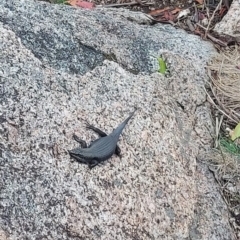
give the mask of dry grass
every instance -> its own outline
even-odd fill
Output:
[[[230,122],[236,124],[240,122],[240,47],[234,47],[234,49],[229,49],[224,52],[220,53],[217,57],[216,56],[208,66],[208,74],[211,80],[210,86],[212,94],[212,98],[214,101],[225,114]]]
[[[240,235],[240,220],[239,222],[240,214],[240,159],[240,155],[236,154],[232,154],[227,151],[222,146],[218,149],[214,149],[210,152],[205,155],[204,158],[209,164],[209,168],[213,173],[216,180],[220,187],[220,191],[223,198],[229,210],[229,221],[231,225],[235,232],[236,239],[239,239]]]
[[[230,211],[230,222],[234,229],[237,237],[240,237],[240,149],[238,141],[232,142],[228,136],[226,136],[226,128],[234,128],[240,121],[240,47],[234,47],[223,52],[214,58],[208,66],[208,74],[210,78],[209,87],[210,91],[207,92],[209,102],[213,104],[214,114],[216,117],[216,131],[215,148],[205,156],[205,158],[209,164],[209,168],[214,174],[216,180],[219,184],[222,195]],[[225,129],[222,128],[224,124]]]

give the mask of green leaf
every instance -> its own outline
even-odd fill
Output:
[[[231,140],[233,141],[238,138],[240,137],[240,123],[238,123],[238,124],[233,131],[231,135]]]
[[[227,152],[235,155],[235,154],[239,155],[240,153],[240,147],[239,147],[231,140],[229,138],[221,137],[219,140],[221,148],[222,148]]]
[[[162,58],[158,58],[159,68],[159,70],[158,71],[163,74],[165,74],[167,69],[166,63],[165,62]]]
[[[67,0],[56,0],[55,3],[58,4],[66,4],[67,2]]]

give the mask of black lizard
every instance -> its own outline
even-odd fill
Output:
[[[80,139],[75,135],[73,136],[76,141],[80,143],[82,147],[75,148],[71,150],[68,151],[71,157],[75,158],[78,161],[82,163],[88,164],[88,165],[90,169],[94,167],[100,163],[108,159],[115,153],[120,156],[120,149],[117,145],[120,135],[128,122],[133,115],[136,110],[130,114],[130,116],[108,135],[104,132],[97,128],[89,124],[87,124],[87,128],[92,130],[99,134],[100,138],[99,138],[94,141],[87,147],[87,145],[85,141]]]

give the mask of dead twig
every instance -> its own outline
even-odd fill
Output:
[[[226,113],[222,110],[216,105],[211,97],[207,91],[205,87],[204,88],[204,89],[208,97],[211,102],[218,110],[220,112],[228,118],[232,120],[233,122],[238,123],[233,119]]]
[[[121,3],[117,4],[119,3],[114,4],[102,5],[98,5],[98,7],[102,7],[106,8],[113,7],[119,7],[126,6],[139,5],[137,4],[144,6],[152,5],[155,3],[150,3],[139,1],[141,0],[137,0],[132,2],[126,3]]]
[[[220,40],[212,36],[211,34],[207,33],[208,29],[208,27],[205,33],[205,38],[206,36],[214,42],[222,46],[227,47],[227,43]]]
[[[207,29],[199,23],[196,23],[196,25],[205,30],[206,32],[207,30]]]
[[[215,145],[214,143],[216,149],[217,148],[218,148],[219,143],[218,138],[219,140],[219,135],[221,127],[223,120],[223,114],[220,118],[220,121],[216,116],[216,132]]]
[[[219,9],[222,4],[222,0],[220,0],[220,1],[213,13],[209,21],[206,32],[205,33],[205,38],[208,34],[208,32],[212,21],[216,13]]]
[[[232,115],[229,111],[230,110],[227,110],[225,106],[221,102],[217,96],[217,95],[214,90],[212,86],[210,85],[211,90],[216,100],[219,105],[223,110],[223,112],[224,110],[226,114],[229,114],[227,115],[232,117],[229,119],[234,120],[235,123],[238,123],[238,120],[233,116]]]

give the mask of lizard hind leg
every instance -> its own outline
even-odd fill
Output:
[[[90,125],[87,121],[86,123],[86,128],[89,129],[90,129],[97,133],[100,137],[104,137],[108,135],[107,134],[101,130],[97,128],[92,125]]]
[[[120,157],[121,157],[121,150],[119,146],[117,145],[115,150],[115,154]]]
[[[79,137],[74,134],[73,137],[74,140],[78,142],[81,146],[83,148],[87,148],[87,143],[83,140],[79,138]]]

